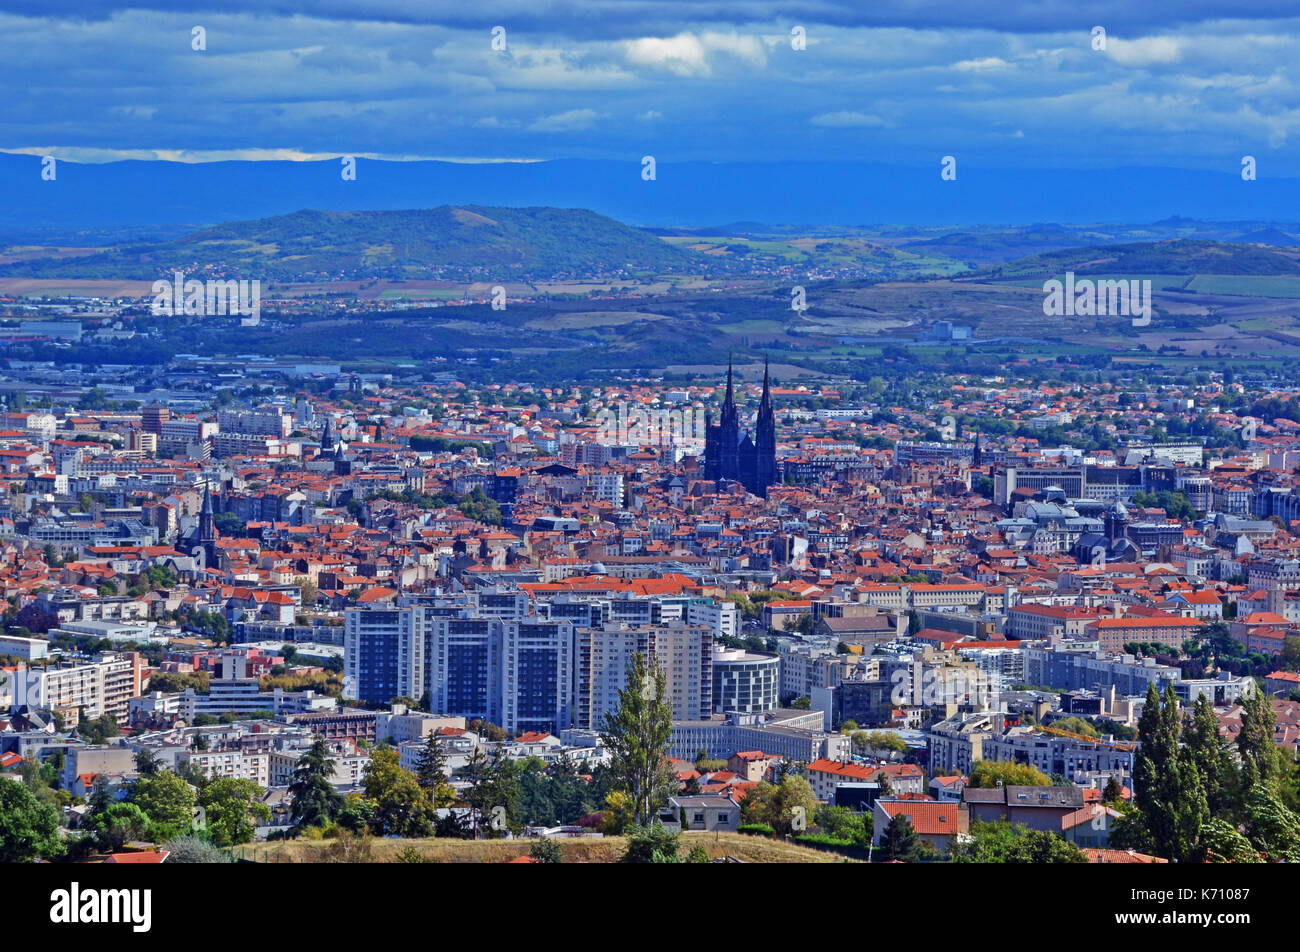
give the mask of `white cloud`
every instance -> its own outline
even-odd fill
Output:
[[[602,114],[589,108],[571,110],[539,118],[528,127],[530,131],[549,132],[559,132],[580,130],[590,128],[598,119],[602,118]]]
[[[986,57],[982,58],[963,60],[953,64],[953,68],[962,71],[980,71],[996,69],[1006,69],[1011,68],[1011,64],[998,57]]]
[[[1181,49],[1178,41],[1171,37],[1152,37],[1129,40],[1112,37],[1107,41],[1107,54],[1121,65],[1138,67],[1143,66],[1169,64],[1181,60]]]
[[[815,116],[809,121],[815,125],[829,127],[880,127],[888,125],[883,119],[877,116],[855,111],[836,111]]]
[[[244,149],[193,150],[161,149],[122,149],[70,146],[0,148],[0,154],[32,155],[39,156],[51,155],[61,160],[87,164],[96,164],[128,160],[161,161],[189,164],[231,161],[296,161],[309,162],[341,159],[342,154],[335,152],[304,152],[299,150],[250,148]],[[427,154],[355,152],[350,154],[356,158],[390,161],[438,161],[465,164],[529,163],[545,160],[538,158],[466,156],[450,156]]]
[[[683,77],[705,77],[712,74],[712,54],[721,53],[743,60],[755,66],[766,65],[766,55],[761,41],[758,37],[734,33],[705,32],[699,35],[689,32],[684,32],[672,37],[646,37],[628,41],[624,45],[627,60],[636,65],[665,70]]]

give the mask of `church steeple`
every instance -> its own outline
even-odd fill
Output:
[[[220,553],[217,544],[217,531],[215,525],[215,514],[210,485],[205,484],[203,501],[200,510],[197,528],[191,537],[191,554],[198,555],[201,551],[204,566],[210,568],[218,566]]]
[[[738,413],[735,405],[733,379],[733,371],[731,358],[729,357],[726,387],[721,416],[721,423],[725,427],[737,428]]]
[[[199,540],[204,543],[215,541],[216,536],[214,510],[209,486],[205,484],[204,495],[199,518]]]

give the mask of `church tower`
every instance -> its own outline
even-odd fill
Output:
[[[217,532],[215,525],[215,516],[210,487],[205,485],[203,501],[199,516],[196,539],[197,546],[204,551],[206,567],[217,567],[219,551],[216,544]]]
[[[738,413],[734,400],[733,375],[732,366],[729,358],[726,388],[720,423],[720,443],[719,460],[721,477],[732,480],[738,479],[740,474],[739,455],[739,447],[740,439]]]
[[[775,421],[770,389],[770,379],[768,362],[765,358],[763,387],[756,425],[755,454],[755,484],[751,490],[757,494],[766,496],[768,487],[777,481],[775,457]]]

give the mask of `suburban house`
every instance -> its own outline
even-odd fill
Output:
[[[1082,789],[1074,786],[1006,786],[990,788],[965,788],[962,795],[963,803],[969,810],[972,821],[991,822],[1003,821],[1024,825],[1032,829],[1062,833],[1064,818],[1084,808],[1084,794]]]
[[[669,829],[711,831],[734,831],[740,826],[740,806],[728,797],[706,795],[702,796],[682,796],[669,798],[668,805],[661,815],[662,824]]]
[[[968,834],[970,817],[963,805],[956,803],[944,803],[922,800],[881,798],[875,801],[873,820],[873,844],[878,847],[891,820],[901,814],[908,818],[919,839],[928,843],[946,855],[961,836]]]

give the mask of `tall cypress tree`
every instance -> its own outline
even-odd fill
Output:
[[[1200,773],[1205,790],[1207,807],[1213,815],[1218,815],[1232,807],[1232,791],[1233,787],[1232,766],[1219,731],[1219,724],[1213,708],[1204,694],[1200,694],[1194,705],[1193,714],[1184,731],[1184,740]]]
[[[1270,700],[1260,690],[1242,698],[1241,728],[1237,738],[1238,749],[1244,768],[1248,763],[1254,769],[1250,771],[1253,779],[1270,787],[1280,774],[1280,764],[1275,741],[1276,721]],[[1250,786],[1243,786],[1243,790],[1249,790]]]
[[[1179,747],[1182,721],[1177,697],[1171,683],[1167,686],[1162,703],[1153,685],[1149,685],[1146,701],[1139,723],[1139,751],[1134,768],[1135,798],[1155,850],[1161,856],[1181,861],[1198,860],[1201,853],[1200,832],[1209,815],[1204,784],[1192,749]]]

